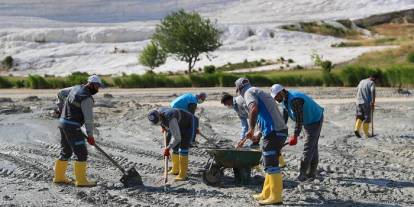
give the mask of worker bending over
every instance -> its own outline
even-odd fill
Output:
[[[195,115],[195,112],[197,108],[197,105],[203,103],[206,99],[207,98],[207,94],[203,92],[198,93],[200,94],[195,95],[191,93],[187,93],[180,96],[175,99],[170,103],[170,107],[173,108],[181,109],[191,113],[191,114]],[[198,126],[194,128],[196,130],[192,137],[191,138],[191,142],[194,143],[195,141],[196,135],[198,131]],[[198,122],[194,125],[198,125],[199,118],[196,118],[196,122]]]
[[[310,97],[303,93],[292,90],[287,90],[282,86],[278,84],[274,84],[271,88],[271,94],[275,101],[282,104],[285,122],[287,123],[289,116],[295,123],[294,135],[290,137],[288,141],[289,145],[297,145],[297,140],[301,132],[303,126],[307,135],[306,136],[304,146],[303,157],[300,163],[300,169],[298,179],[300,181],[304,181],[308,179],[312,179],[316,177],[319,157],[318,148],[318,143],[323,122],[323,117],[324,109],[320,106]]]
[[[87,158],[87,149],[85,140],[85,136],[81,130],[81,126],[85,125],[87,136],[87,140],[89,144],[94,145],[95,141],[93,134],[93,109],[94,101],[92,96],[98,92],[103,85],[101,80],[97,75],[93,75],[88,78],[88,83],[85,85],[78,85],[61,90],[58,95],[60,105],[59,108],[61,113],[58,126],[61,136],[61,147],[60,158],[55,163],[55,173],[53,183],[70,184],[71,180],[67,179],[65,174],[68,166],[68,161],[74,152],[76,156],[76,161],[74,162],[75,186],[82,187],[91,186],[95,186],[96,182],[88,181],[86,176]]]
[[[282,195],[283,187],[282,175],[279,166],[279,162],[276,156],[280,153],[286,139],[288,131],[286,124],[284,123],[282,115],[278,109],[275,102],[269,94],[258,88],[251,86],[248,79],[244,78],[239,78],[235,83],[236,89],[244,99],[249,110],[249,125],[250,127],[245,137],[251,140],[254,136],[254,130],[257,123],[259,126],[263,137],[263,142],[262,151],[265,170],[266,173],[263,188],[261,193],[253,196],[261,205],[279,204],[283,203]]]
[[[170,140],[167,140],[168,145],[164,148],[163,152],[164,156],[169,157],[171,148],[173,150],[172,159],[172,168],[169,173],[172,174],[177,175],[174,180],[177,181],[182,181],[187,179],[187,175],[189,159],[188,160],[189,148],[190,142],[194,132],[194,125],[193,125],[195,117],[190,113],[186,111],[180,109],[168,108],[160,108],[160,109],[151,111],[148,115],[148,118],[151,123],[155,125],[159,125],[165,130],[170,132],[172,136]]]

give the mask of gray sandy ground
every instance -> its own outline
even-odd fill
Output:
[[[198,170],[203,168],[209,156],[200,148],[192,148],[190,154],[190,167],[189,180],[184,182],[171,182],[166,192],[162,181],[163,159],[161,152],[163,141],[160,129],[149,125],[146,116],[147,112],[153,108],[167,103],[186,89],[148,89],[146,90],[106,90],[96,97],[96,124],[97,142],[125,167],[134,165],[143,177],[145,187],[125,188],[118,181],[122,174],[93,148],[89,146],[89,175],[99,181],[97,187],[89,188],[77,188],[52,184],[53,170],[53,163],[59,154],[59,136],[57,128],[57,120],[51,117],[55,91],[32,91],[14,90],[0,91],[0,206],[196,206],[258,206],[250,195],[261,190],[263,175],[261,171],[254,171],[251,184],[244,187],[235,186],[232,179],[233,175],[231,170],[226,170],[221,187],[211,187],[204,184]],[[346,88],[300,88],[315,97],[326,108],[325,121],[319,145],[320,153],[319,177],[315,181],[299,184],[295,179],[303,145],[301,140],[298,145],[283,148],[288,167],[283,170],[284,180],[284,205],[292,206],[414,206],[414,99],[410,96],[400,95],[393,89],[379,89],[378,93],[380,97],[375,115],[375,125],[376,137],[368,139],[358,139],[353,136],[354,113],[355,109],[353,101],[354,89]],[[209,95],[209,101],[201,105],[197,112],[201,121],[201,131],[225,145],[232,145],[238,140],[239,122],[235,113],[217,104],[221,90],[235,92],[229,88],[216,88],[214,89],[189,89],[193,91],[205,90]],[[199,139],[201,147],[207,146],[203,139]],[[107,96],[103,97],[102,93],[111,93],[113,97]],[[26,98],[31,95],[37,95],[41,100],[32,97]],[[72,166],[67,174],[72,177]]]

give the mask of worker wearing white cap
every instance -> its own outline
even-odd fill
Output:
[[[286,90],[282,85],[274,84],[271,88],[271,95],[275,101],[282,104],[285,122],[287,123],[289,116],[295,123],[294,135],[290,137],[288,141],[289,145],[297,145],[297,139],[301,132],[303,126],[307,135],[305,141],[303,155],[300,166],[300,172],[298,178],[299,181],[303,181],[315,178],[317,173],[317,167],[319,158],[318,147],[318,142],[323,122],[323,115],[324,109],[319,105],[310,97],[304,93],[292,90]]]
[[[76,161],[74,162],[75,186],[84,187],[95,186],[96,182],[88,180],[86,176],[87,158],[87,151],[85,138],[90,145],[95,145],[95,140],[93,134],[93,109],[94,101],[92,97],[95,94],[104,86],[98,75],[93,75],[88,78],[88,82],[84,85],[78,85],[61,90],[58,94],[60,114],[59,125],[58,127],[61,134],[61,147],[60,158],[55,163],[55,173],[53,181],[54,183],[63,184],[68,184],[72,183],[71,180],[67,179],[65,174],[68,166],[68,161],[72,156],[73,152],[76,156]],[[86,129],[87,137],[80,129],[84,125]]]

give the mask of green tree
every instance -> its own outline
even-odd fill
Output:
[[[188,66],[188,72],[190,73],[196,62],[200,60],[200,55],[207,52],[207,58],[210,58],[208,53],[215,50],[221,46],[220,37],[220,32],[210,20],[201,17],[198,13],[194,12],[188,13],[183,10],[179,10],[166,16],[156,28],[155,32],[152,37],[152,40],[156,42],[166,53],[175,55],[179,60],[187,62]]]
[[[153,42],[152,42],[146,46],[140,54],[139,53],[138,59],[140,63],[141,64],[148,67],[152,70],[156,67],[157,67],[165,63],[167,56],[165,52],[161,50],[159,46],[158,46]]]

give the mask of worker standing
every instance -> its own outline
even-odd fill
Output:
[[[289,145],[295,145],[303,127],[307,135],[305,139],[303,155],[300,165],[299,175],[297,179],[300,181],[304,181],[308,179],[312,179],[316,177],[319,157],[318,148],[318,143],[322,127],[324,109],[319,105],[310,97],[304,93],[292,90],[287,90],[282,86],[278,84],[274,84],[271,88],[271,94],[275,101],[282,104],[284,117],[286,124],[289,117],[295,122],[295,127],[293,136],[290,137],[288,141]]]
[[[96,182],[88,180],[86,176],[87,158],[87,149],[85,141],[85,136],[81,130],[81,126],[85,125],[87,136],[87,142],[92,145],[96,144],[93,134],[93,109],[94,101],[92,96],[98,92],[103,85],[101,80],[98,75],[93,75],[88,78],[87,84],[83,85],[79,85],[61,90],[58,95],[61,113],[58,126],[61,134],[61,147],[60,158],[55,163],[55,173],[53,183],[70,184],[70,180],[66,178],[66,172],[69,160],[74,152],[76,156],[76,160],[74,163],[75,186],[80,187],[95,186]]]
[[[193,125],[195,116],[188,112],[181,109],[167,108],[161,108],[157,110],[153,110],[148,114],[148,118],[151,123],[155,125],[160,125],[164,130],[168,130],[171,134],[171,138],[168,142],[168,145],[164,148],[163,153],[164,156],[169,157],[171,148],[173,151],[173,156],[179,159],[172,159],[172,168],[170,174],[177,175],[174,180],[177,181],[182,181],[187,179],[187,175],[189,159],[188,158],[190,141],[194,131],[194,125]]]
[[[356,119],[354,131],[355,135],[359,138],[361,138],[360,131],[361,125],[366,138],[373,136],[369,134],[369,128],[371,121],[372,117],[372,113],[374,109],[376,96],[375,83],[378,78],[379,77],[375,74],[369,76],[369,78],[364,79],[360,81],[357,88],[356,113]]]
[[[175,99],[170,103],[170,107],[173,108],[181,109],[189,112],[195,116],[195,112],[197,108],[197,105],[202,103],[206,100],[207,96],[207,94],[203,92],[198,93],[200,94],[195,95],[191,93],[187,93],[180,96]],[[193,137],[191,137],[191,143],[195,143],[196,133],[197,135],[198,130],[198,124],[199,119],[197,118],[195,119],[196,123],[193,124],[197,126],[197,127],[194,127],[194,130]]]
[[[275,102],[269,94],[258,88],[251,86],[249,80],[245,78],[239,78],[235,83],[237,92],[243,97],[248,108],[249,125],[250,127],[245,137],[249,139],[254,139],[254,130],[257,123],[259,126],[263,137],[263,142],[262,151],[265,170],[266,174],[263,188],[261,193],[253,196],[261,205],[279,204],[283,203],[282,195],[283,187],[282,175],[279,167],[279,163],[276,157],[280,152],[287,137],[288,129],[285,123],[284,123],[282,115],[278,109]]]

